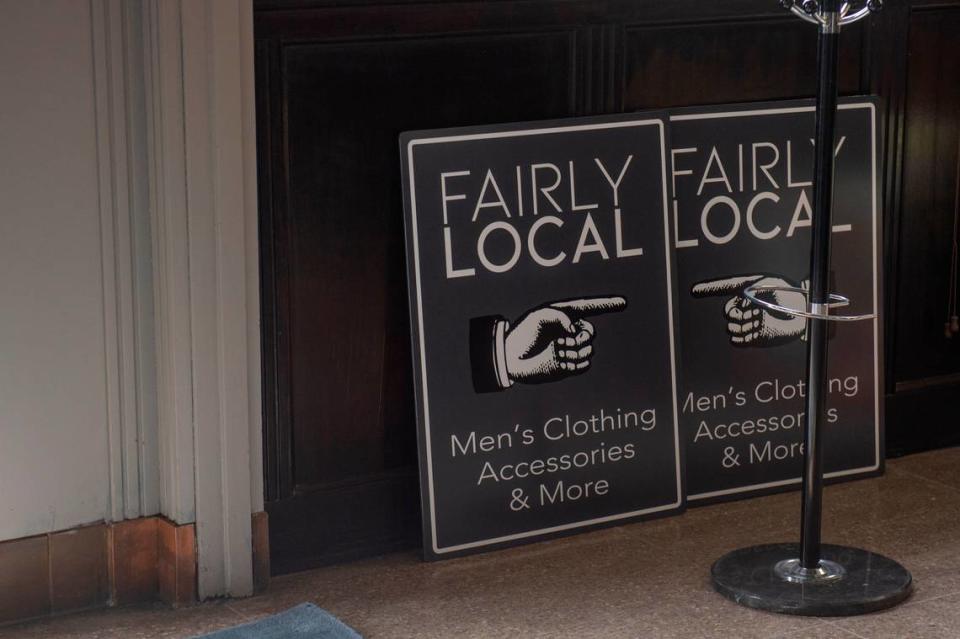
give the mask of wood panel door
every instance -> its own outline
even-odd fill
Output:
[[[419,544],[419,505],[397,135],[404,130],[540,119],[686,105],[809,97],[815,92],[816,29],[783,12],[775,0],[649,0],[255,0],[256,69],[263,317],[266,493],[274,571],[281,572]],[[951,427],[952,398],[960,388],[959,337],[945,341],[939,314],[945,308],[960,101],[960,0],[902,0],[844,33],[841,92],[880,94],[885,166],[883,185],[886,297],[885,335],[888,451],[901,452],[960,441],[960,431]]]

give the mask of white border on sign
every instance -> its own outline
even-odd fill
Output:
[[[840,104],[837,109],[848,110],[864,108],[869,109],[871,118],[871,165],[872,187],[872,258],[873,280],[874,380],[875,463],[871,466],[825,473],[825,478],[831,478],[864,473],[878,470],[880,463],[879,345],[878,286],[877,249],[877,160],[876,137],[876,109],[874,104],[868,102]],[[756,116],[777,115],[815,111],[815,106],[805,107],[781,108],[737,111],[716,113],[686,114],[671,116],[670,121],[698,120]],[[688,495],[688,501],[695,501],[733,494],[754,491],[800,483],[801,477],[796,478]]]
[[[673,291],[669,225],[669,196],[667,188],[667,167],[665,141],[665,122],[661,119],[639,120],[477,134],[448,136],[410,140],[407,145],[407,156],[409,171],[409,184],[417,307],[417,316],[420,351],[420,371],[423,393],[423,409],[432,549],[437,554],[449,553],[604,523],[677,508],[683,503],[681,467],[673,306]],[[666,293],[667,298],[673,402],[676,488],[677,499],[674,503],[640,510],[597,518],[442,548],[438,546],[433,473],[423,317],[413,149],[419,145],[503,138],[644,126],[657,125],[660,133],[664,223],[665,255],[667,279]]]

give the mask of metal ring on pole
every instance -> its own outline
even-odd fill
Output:
[[[786,306],[761,298],[758,294],[767,293],[787,292],[801,294],[807,297],[808,291],[798,287],[782,286],[752,285],[743,290],[743,295],[752,302],[765,308],[792,316],[831,321],[843,321],[847,322],[874,319],[875,314],[849,315],[829,315],[829,309],[843,307],[849,305],[850,300],[844,296],[832,293],[828,295],[828,302],[819,304],[808,302],[806,308],[798,309]]]

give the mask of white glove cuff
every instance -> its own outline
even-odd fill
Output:
[[[506,351],[506,334],[510,324],[505,320],[498,320],[494,328],[494,353],[496,378],[500,388],[505,389],[512,386],[514,382],[510,379],[507,366]]]
[[[800,340],[803,342],[807,341],[808,332],[809,324],[809,320],[805,321],[804,329],[800,336]],[[800,287],[809,293],[810,283],[810,279],[801,280]],[[810,299],[807,296],[806,299]]]

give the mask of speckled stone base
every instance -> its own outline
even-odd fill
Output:
[[[778,613],[811,616],[853,616],[889,608],[903,601],[909,596],[912,586],[912,575],[901,565],[887,557],[856,548],[831,545],[822,545],[822,558],[843,567],[843,576],[799,582],[786,579],[776,567],[784,561],[799,557],[801,548],[796,542],[755,546],[736,550],[724,556],[713,565],[712,574],[713,585],[717,592],[744,606]]]

